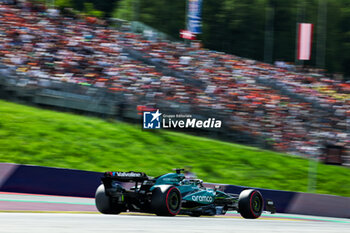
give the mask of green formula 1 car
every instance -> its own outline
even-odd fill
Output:
[[[153,178],[141,172],[106,172],[102,178],[102,184],[98,187],[95,197],[96,206],[99,211],[104,214],[118,214],[125,211],[154,213],[161,216],[174,216],[178,214],[197,216],[205,215],[209,216],[218,215],[224,215],[227,211],[234,210],[238,211],[243,218],[258,218],[264,209],[274,213],[274,203],[269,199],[266,204],[261,194],[258,190],[250,189],[245,190],[238,194],[231,194],[220,191],[218,186],[212,189],[204,187],[201,180],[197,179],[185,179],[185,175],[181,173],[184,169],[175,169],[176,173],[170,173]],[[133,183],[132,187],[127,188],[129,183]]]

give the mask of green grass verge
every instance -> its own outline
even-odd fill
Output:
[[[115,121],[109,122],[96,118],[39,109],[12,103],[0,101],[0,162],[8,162],[78,169],[102,172],[108,170],[128,170],[143,171],[153,176],[168,172],[173,168],[188,165],[193,166],[193,171],[203,180],[209,182],[223,183],[265,188],[306,192],[308,184],[308,174],[309,160],[245,146],[234,144],[162,130],[148,131],[142,131],[140,125],[132,125]],[[350,196],[350,168],[318,164],[317,186],[316,193],[332,194]]]

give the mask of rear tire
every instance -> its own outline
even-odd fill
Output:
[[[151,205],[153,212],[159,216],[174,216],[178,214],[180,212],[182,199],[180,191],[174,186],[170,185],[162,185],[158,187],[157,187],[153,190],[152,195]]]
[[[251,219],[255,219],[261,216],[262,210],[263,212],[264,202],[263,197],[259,191],[253,189],[249,189],[241,192],[239,196],[238,205],[238,209],[240,213],[243,218]]]
[[[97,189],[95,195],[95,201],[96,207],[98,210],[100,212],[104,214],[119,214],[122,210],[123,209],[118,206],[113,206],[112,203],[111,198],[105,194],[105,188],[103,184],[101,184]]]

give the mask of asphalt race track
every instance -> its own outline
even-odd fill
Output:
[[[109,232],[154,232],[158,233],[179,232],[201,232],[281,232],[333,232],[335,233],[350,232],[350,223],[296,220],[292,221],[288,220],[264,220],[266,219],[251,220],[232,218],[224,218],[202,217],[199,218],[182,216],[174,217],[140,216],[134,215],[112,215],[90,214],[30,213],[0,213],[0,232],[3,233],[50,233]]]
[[[166,217],[159,217],[154,215],[130,213],[119,215],[107,215],[97,214],[94,205],[94,200],[90,198],[62,197],[53,196],[0,193],[0,233],[48,233],[111,232],[154,232],[158,233],[177,232],[251,232],[255,233],[262,232],[333,232],[335,233],[350,232],[350,219],[330,218],[311,216],[276,214],[275,215],[265,214],[260,218],[255,220],[243,219],[238,214],[234,213],[219,217],[190,217],[186,216]]]

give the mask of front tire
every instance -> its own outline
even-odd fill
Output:
[[[174,186],[170,185],[162,185],[158,187],[157,187],[153,190],[152,195],[151,205],[154,213],[158,215],[159,216],[174,216],[178,214],[180,212],[182,199],[180,191]]]
[[[255,219],[261,216],[263,210],[264,204],[263,198],[260,192],[256,190],[252,189],[249,189],[242,191],[239,196],[238,205],[238,209],[240,213],[243,218],[251,219]]]
[[[117,205],[114,209],[112,203],[112,202],[110,197],[106,195],[105,190],[105,188],[103,184],[101,184],[97,189],[95,195],[95,201],[96,207],[98,210],[100,212],[104,214],[119,214],[122,210],[121,208],[117,208]]]

